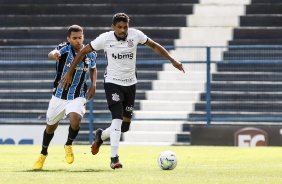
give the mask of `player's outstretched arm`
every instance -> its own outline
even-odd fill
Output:
[[[69,69],[68,70],[68,71],[59,82],[62,87],[66,89],[68,89],[68,88],[70,85],[72,81],[72,76],[75,69],[77,65],[86,55],[87,54],[93,51],[91,47],[88,45],[86,46],[79,52],[78,52],[73,61]]]
[[[181,62],[178,61],[173,58],[166,49],[159,44],[153,41],[152,39],[148,38],[148,40],[146,44],[144,45],[146,45],[152,49],[153,50],[160,55],[161,55],[171,61],[172,65],[176,68],[181,71],[183,71],[184,74],[185,72],[185,71]]]

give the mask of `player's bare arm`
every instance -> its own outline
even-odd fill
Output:
[[[160,55],[161,55],[171,61],[172,65],[176,68],[181,71],[183,71],[184,74],[185,72],[185,71],[181,62],[178,61],[173,58],[166,49],[159,44],[153,41],[152,39],[148,38],[148,40],[145,45],[146,45],[152,49],[153,50]]]
[[[95,95],[96,91],[96,87],[97,73],[97,69],[95,68],[91,68],[90,71],[90,75],[91,85],[87,93],[88,93],[87,97],[87,101],[89,100]]]
[[[72,76],[75,69],[78,63],[82,61],[82,60],[86,55],[87,54],[93,51],[91,47],[88,45],[86,45],[83,49],[78,52],[73,61],[68,71],[64,76],[59,82],[60,84],[63,88],[68,89],[68,88],[70,85],[72,81]]]
[[[61,56],[60,52],[58,50],[54,50],[52,51],[48,54],[48,58],[56,61],[57,62],[58,62]]]

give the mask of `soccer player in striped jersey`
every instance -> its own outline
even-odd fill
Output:
[[[56,74],[53,85],[53,94],[49,103],[49,106],[46,114],[47,124],[43,134],[42,150],[39,157],[34,164],[34,169],[42,169],[45,160],[48,154],[48,147],[53,137],[60,120],[61,120],[68,116],[70,123],[68,136],[64,147],[66,155],[65,156],[66,161],[70,164],[74,162],[74,157],[72,147],[72,143],[77,136],[80,128],[80,123],[85,113],[85,108],[87,100],[94,96],[96,89],[96,80],[97,76],[96,63],[96,52],[90,52],[81,58],[79,62],[73,71],[72,77],[73,79],[69,84],[70,87],[67,89],[60,85],[59,82],[63,76],[67,73],[74,59],[79,51],[84,47],[83,42],[84,38],[82,26],[73,25],[68,28],[67,42],[61,43],[52,51],[48,55],[49,59],[56,60]],[[86,83],[88,74],[91,80],[91,85],[89,91]]]
[[[92,154],[97,154],[101,145],[105,139],[110,137],[111,151],[111,158],[110,167],[114,169],[123,167],[119,160],[118,151],[121,133],[127,132],[130,126],[134,105],[137,79],[136,76],[136,58],[137,46],[139,43],[148,46],[157,53],[170,61],[174,67],[181,71],[185,72],[181,63],[172,57],[166,49],[148,37],[141,31],[133,28],[129,28],[129,17],[124,13],[118,13],[113,16],[112,23],[112,27],[113,31],[106,32],[100,35],[79,52],[66,75],[61,79],[61,84],[67,88],[69,87],[69,83],[72,79],[74,69],[81,59],[87,54],[93,51],[104,50],[107,61],[107,67],[104,76],[104,87],[109,109],[112,115],[112,122],[110,127],[104,130],[100,129],[96,129],[96,134],[94,142],[92,146]]]

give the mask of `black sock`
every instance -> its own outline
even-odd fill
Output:
[[[71,128],[71,124],[69,127],[69,132],[67,141],[65,145],[72,145],[72,143],[77,136],[79,131],[79,128],[78,130],[74,130]]]
[[[43,140],[41,154],[46,155],[48,155],[48,151],[47,153],[48,147],[54,135],[54,133],[50,134],[47,133],[46,130],[45,128],[43,136]]]

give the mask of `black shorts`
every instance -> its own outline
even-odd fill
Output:
[[[123,105],[123,117],[126,117],[131,119],[133,112],[134,108],[134,104],[136,91],[136,86],[135,84],[130,86],[121,86],[116,84],[110,83],[104,83],[104,88],[109,109],[113,104],[120,103]]]

